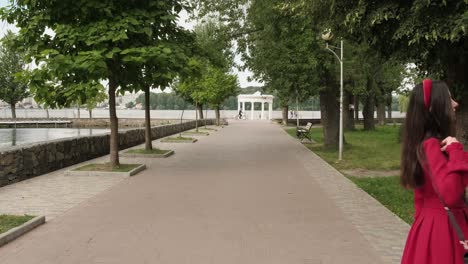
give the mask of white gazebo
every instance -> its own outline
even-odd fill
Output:
[[[260,91],[258,91],[253,94],[244,94],[238,95],[238,112],[242,109],[243,114],[247,116],[248,116],[246,110],[245,106],[246,102],[251,104],[250,116],[250,120],[260,119],[263,120],[272,120],[273,100],[274,96],[270,95],[262,95]],[[260,118],[256,118],[255,113],[255,103],[261,103],[261,113],[259,117]],[[266,118],[264,111],[265,107],[265,103],[268,103],[268,118]]]

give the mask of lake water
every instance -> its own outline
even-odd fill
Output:
[[[103,134],[109,131],[108,129],[87,129],[59,128],[19,128],[17,129],[0,129],[0,149],[12,146],[22,145],[30,143],[66,138],[81,136],[87,136],[92,135]]]

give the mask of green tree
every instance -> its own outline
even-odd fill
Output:
[[[193,42],[192,35],[175,25],[172,20],[172,23],[168,24],[160,34],[149,35],[147,39],[141,40],[143,45],[158,47],[160,48],[159,52],[153,57],[142,63],[140,59],[135,57],[128,61],[137,71],[134,76],[136,76],[136,81],[130,82],[129,89],[135,92],[142,90],[145,96],[145,102],[150,100],[150,92],[151,88],[157,88],[164,90],[178,75],[184,71],[191,52],[191,45]],[[151,150],[152,146],[150,114],[150,104],[145,104],[145,150]]]
[[[136,106],[135,102],[131,101],[129,102],[124,106],[127,108],[132,109]]]
[[[425,75],[446,80],[461,103],[457,112],[458,134],[464,141],[468,140],[468,105],[463,103],[468,99],[466,68],[466,56],[467,52],[466,39],[467,33],[466,29],[468,12],[468,1],[427,1],[415,0],[403,2],[399,1],[345,1],[341,0],[337,11],[345,15],[344,23],[350,34],[369,43],[373,49],[377,50],[386,57],[396,56],[405,60],[415,62]]]
[[[198,73],[182,79],[176,88],[177,93],[188,100],[194,103],[196,108],[202,117],[202,105],[211,104],[218,108],[225,99],[233,94],[232,90],[237,86],[237,78],[233,81],[232,76],[226,74],[233,65],[233,56],[231,48],[231,41],[225,34],[225,27],[214,19],[207,19],[206,21],[197,25],[194,30],[195,34],[196,44],[198,48],[192,59],[192,68]],[[197,123],[196,128],[198,132],[198,114],[196,114]],[[222,84],[227,85],[227,87],[221,87]]]
[[[404,1],[390,0],[386,1],[354,0],[336,0],[329,2],[306,0],[296,0],[289,5],[290,9],[300,10],[306,16],[316,16],[321,18],[336,34],[350,38],[359,43],[366,43],[384,59],[395,57],[404,62],[414,62],[424,77],[439,78],[446,81],[452,89],[452,93],[460,103],[457,113],[457,136],[464,141],[468,141],[468,103],[468,96],[466,66],[467,49],[466,40],[467,34],[468,1],[457,1],[415,0]]]
[[[409,102],[409,97],[405,95],[402,94],[398,96],[399,108],[398,110],[403,113],[404,111],[406,114],[408,106]]]
[[[175,85],[175,89],[177,94],[185,99],[186,101],[195,105],[196,113],[196,130],[198,133],[198,123],[199,113],[200,111],[199,105],[207,102],[203,95],[203,91],[204,87],[202,82],[203,74],[202,76],[203,66],[203,62],[199,59],[194,58],[192,61],[192,65],[198,73],[195,75],[186,76],[179,82]]]
[[[27,83],[18,77],[17,74],[25,70],[25,63],[21,55],[15,47],[11,45],[11,42],[15,36],[12,32],[8,32],[2,39],[0,49],[0,99],[6,102],[11,106],[12,118],[16,119],[16,109],[15,107],[16,103],[28,96],[28,88]]]
[[[173,52],[166,40],[181,32],[176,23],[179,12],[183,9],[189,9],[185,0],[152,1],[131,1],[69,0],[60,1],[12,1],[9,7],[1,9],[1,17],[21,29],[16,43],[18,47],[23,46],[29,57],[42,67],[34,70],[29,78],[31,88],[38,98],[52,107],[65,107],[76,101],[85,103],[91,98],[96,96],[102,88],[100,81],[107,80],[111,127],[110,148],[110,163],[112,167],[119,167],[118,144],[118,121],[116,113],[116,92],[123,93],[127,90],[143,89],[149,82],[142,83],[142,79],[148,77],[147,72],[142,73],[142,69],[152,69],[153,61],[163,61]],[[50,36],[46,31],[49,27],[55,34]]]
[[[241,0],[232,1],[228,0],[215,1],[211,0],[198,0],[201,10],[200,15],[207,15],[218,16],[227,25],[230,36],[237,41],[239,50],[245,62],[245,67],[250,69],[254,74],[254,79],[265,82],[265,91],[276,96],[275,102],[279,102],[283,110],[283,122],[287,122],[288,105],[297,98],[302,102],[307,100],[312,95],[320,94],[322,121],[324,125],[325,146],[338,146],[339,111],[337,111],[339,104],[337,100],[339,88],[337,78],[337,66],[334,58],[323,51],[322,44],[317,38],[319,28],[315,20],[307,16],[299,16],[291,12],[285,12],[282,7],[291,1],[277,0],[272,1],[258,0],[251,1]]]
[[[317,43],[314,30],[310,27],[304,27],[306,21],[302,18],[286,15],[276,7],[284,1],[276,0],[274,1],[252,1],[248,8],[248,13],[245,19],[244,27],[240,32],[250,32],[238,38],[239,48],[246,65],[254,74],[254,78],[265,83],[266,92],[274,93],[283,110],[283,122],[287,123],[288,113],[288,106],[291,101],[295,101],[297,96],[300,102],[307,100],[310,96],[317,93],[319,89],[317,74],[312,74],[317,71]]]
[[[229,96],[233,96],[238,94],[239,88],[237,76],[229,74],[218,68],[212,67],[208,67],[207,72],[203,74],[204,77],[202,81],[204,87],[202,97],[204,97],[207,103],[215,109],[216,113],[216,118],[218,127],[220,124],[220,110],[221,106],[224,102]]]
[[[104,88],[105,87],[101,87],[94,97],[89,98],[88,97],[85,105],[82,101],[81,103],[81,98],[78,98],[78,101],[74,104],[77,108],[78,115],[78,119],[80,118],[81,108],[81,107],[85,107],[89,114],[89,118],[92,119],[92,112],[97,106],[99,104],[103,102],[107,99],[108,99],[107,94]]]

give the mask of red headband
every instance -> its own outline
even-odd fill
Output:
[[[424,97],[424,101],[426,108],[429,108],[430,104],[431,93],[432,89],[432,80],[430,79],[427,79],[423,80],[423,87]]]

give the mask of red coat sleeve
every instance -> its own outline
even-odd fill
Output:
[[[449,206],[459,204],[459,202],[464,193],[464,181],[465,176],[468,171],[468,163],[465,159],[465,155],[463,149],[463,145],[459,143],[452,143],[446,148],[447,158],[440,149],[441,147],[439,141],[433,137],[424,142],[423,146],[425,151],[428,164],[434,178],[434,182],[445,202]]]

